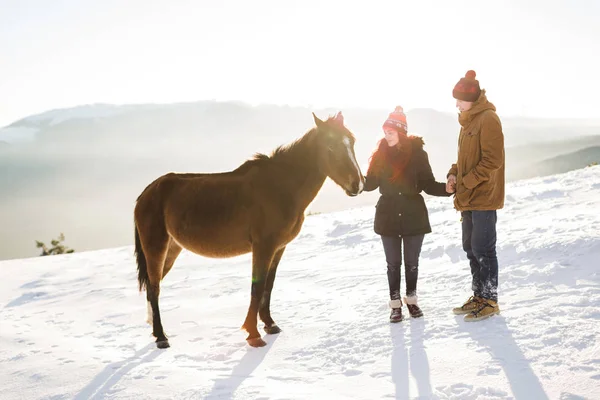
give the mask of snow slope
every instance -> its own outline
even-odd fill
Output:
[[[184,251],[163,283],[161,301],[163,322],[172,347],[166,350],[156,350],[146,318],[145,296],[137,291],[136,268],[131,247],[65,255],[0,262],[0,395],[0,399],[386,399],[600,399],[600,166],[559,175],[508,184],[505,210],[499,211],[500,315],[478,323],[466,323],[449,310],[469,297],[469,268],[460,244],[460,216],[452,208],[450,199],[427,199],[434,234],[426,235],[420,266],[419,295],[425,318],[388,324],[386,269],[381,243],[372,230],[373,206],[308,217],[299,237],[288,246],[279,269],[272,300],[272,315],[284,332],[266,337],[266,348],[249,348],[240,329],[246,314],[250,291],[250,255],[214,261]]]

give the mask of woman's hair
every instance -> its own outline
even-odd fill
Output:
[[[399,141],[397,145],[390,147],[387,143],[385,139],[381,139],[378,143],[377,147],[369,159],[369,166],[367,171],[367,175],[373,174],[376,175],[381,175],[384,169],[389,169],[391,172],[389,179],[392,183],[398,181],[403,175],[405,169],[410,159],[412,152],[412,146],[410,142],[410,137],[399,133]]]

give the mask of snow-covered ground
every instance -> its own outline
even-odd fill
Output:
[[[600,399],[600,166],[559,175],[508,184],[506,206],[498,215],[501,315],[477,323],[467,323],[450,312],[470,295],[469,267],[461,247],[459,214],[452,208],[450,198],[427,199],[434,233],[426,236],[420,264],[419,296],[425,318],[388,324],[386,269],[381,243],[372,230],[373,206],[308,217],[299,237],[289,245],[278,270],[271,307],[274,319],[283,330],[279,335],[265,336],[267,347],[250,348],[240,327],[246,315],[250,291],[250,255],[224,260],[207,259],[184,251],[163,283],[161,299],[163,323],[172,347],[165,350],[156,349],[146,318],[145,294],[138,292],[132,247],[0,262],[0,399],[380,399],[384,398],[457,399]]]

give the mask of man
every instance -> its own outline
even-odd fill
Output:
[[[470,262],[473,294],[462,306],[453,309],[454,313],[460,315],[465,314],[464,321],[478,321],[499,313],[498,300],[498,261],[496,251],[496,210],[503,208],[505,192],[504,139],[501,123],[494,105],[487,100],[485,90],[481,90],[475,72],[470,70],[454,87],[453,96],[456,100],[461,128],[458,143],[458,159],[449,171],[446,190],[450,193],[455,193],[454,206],[462,215],[462,234],[463,248]]]

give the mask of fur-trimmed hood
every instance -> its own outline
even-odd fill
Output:
[[[410,140],[413,147],[419,149],[423,149],[423,148],[425,144],[424,140],[422,137],[413,135],[408,136],[409,141]]]

